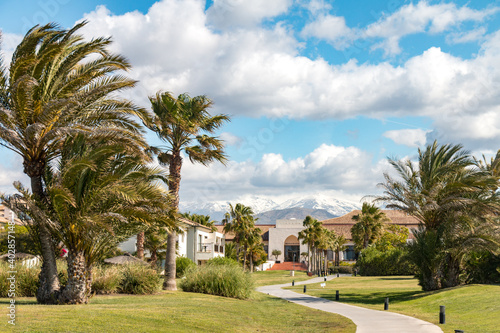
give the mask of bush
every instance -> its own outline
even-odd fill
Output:
[[[466,283],[469,284],[475,283],[480,284],[500,284],[500,255],[494,255],[486,251],[473,251],[468,254],[464,267],[466,278]]]
[[[132,294],[152,294],[157,292],[161,290],[162,280],[157,272],[153,269],[148,266],[142,265],[126,265],[123,270],[123,278],[120,285],[119,290],[121,293]]]
[[[415,266],[410,262],[407,249],[396,248],[385,251],[380,251],[373,247],[369,247],[363,250],[362,250],[357,262],[356,266],[359,270],[360,275],[367,276],[379,276],[402,275],[415,275]]]
[[[92,271],[92,280],[91,291],[97,294],[105,294],[116,293],[121,283],[123,278],[123,274],[120,268],[116,266],[96,266]]]
[[[239,267],[241,266],[237,261],[231,258],[227,257],[216,257],[212,258],[207,261],[207,265],[215,265],[220,266],[225,265]]]
[[[188,268],[196,266],[194,262],[190,259],[186,257],[176,257],[176,276],[177,278],[181,278],[185,276],[185,273]]]
[[[35,296],[38,288],[39,282],[39,278],[38,276],[40,271],[39,267],[28,268],[19,264],[21,263],[17,261],[15,271],[17,272],[15,275],[15,297],[31,297]],[[7,272],[11,271],[11,270],[6,262],[0,262],[0,297],[8,297],[10,286],[10,280],[6,280],[12,275]]]
[[[253,281],[248,273],[245,273],[240,267],[233,265],[213,265],[206,265],[189,268],[186,274],[186,278],[182,280],[180,286],[183,291],[210,294],[241,299],[245,299],[249,297],[253,290]]]

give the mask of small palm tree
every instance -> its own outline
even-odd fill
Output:
[[[389,221],[385,214],[377,207],[372,204],[369,204],[365,202],[362,207],[361,214],[354,215],[352,219],[358,222],[351,228],[351,233],[357,249],[359,251],[367,247],[376,241],[381,234],[383,229],[384,222]]]
[[[222,114],[211,116],[208,111],[213,104],[211,100],[205,96],[191,97],[187,94],[181,94],[176,98],[167,92],[158,92],[155,96],[150,98],[153,113],[151,120],[145,121],[145,125],[151,130],[156,133],[161,140],[168,145],[164,148],[151,148],[157,153],[160,164],[169,168],[169,179],[167,183],[169,192],[172,197],[174,210],[178,210],[181,175],[181,170],[183,161],[182,152],[186,154],[191,162],[207,165],[214,161],[225,163],[227,159],[223,149],[223,141],[214,136],[208,135],[213,133],[229,120],[228,116]],[[166,258],[165,280],[164,289],[169,290],[176,290],[176,269],[175,265],[176,251],[175,247],[176,241],[176,233],[173,229],[169,234]]]
[[[180,215],[194,222],[201,224],[210,228],[212,232],[216,232],[217,231],[217,227],[215,225],[215,221],[211,219],[209,215],[192,214],[189,212],[185,213],[181,213]]]

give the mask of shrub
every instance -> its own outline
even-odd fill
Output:
[[[96,266],[92,271],[92,281],[91,290],[97,294],[108,294],[117,292],[121,282],[123,278],[122,272],[120,268],[116,266]]]
[[[231,266],[240,267],[241,265],[235,260],[231,258],[227,257],[215,257],[213,258],[212,258],[207,261],[207,265],[219,265],[217,266],[227,265]]]
[[[153,269],[148,266],[142,265],[126,265],[123,270],[123,278],[120,285],[119,290],[121,293],[132,294],[152,294],[157,292],[161,290],[162,281],[158,273]]]
[[[41,268],[37,267],[28,268],[22,265],[17,261],[15,271],[17,272],[15,275],[15,297],[31,297],[35,296],[39,285],[39,278],[38,276]],[[10,280],[6,280],[12,275],[8,272],[11,270],[6,262],[0,262],[0,297],[8,297],[10,286]]]
[[[251,295],[253,288],[253,281],[248,273],[245,273],[240,267],[233,265],[213,265],[208,265],[193,267],[186,272],[186,278],[182,280],[180,286],[183,291],[209,294],[242,299],[246,299]]]
[[[466,283],[489,284],[487,283],[500,284],[500,255],[493,255],[492,253],[485,251],[471,251],[467,256],[464,267],[466,278]]]
[[[408,251],[400,248],[396,248],[385,251],[380,251],[373,247],[369,247],[361,251],[361,254],[355,266],[359,269],[359,273],[364,276],[379,276],[402,275],[415,275],[415,266],[410,261],[408,255]]]
[[[186,270],[190,267],[196,266],[194,262],[190,259],[186,257],[176,257],[176,278],[180,278],[184,277]]]

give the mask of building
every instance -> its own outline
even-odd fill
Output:
[[[274,261],[276,257],[272,255],[273,250],[280,250],[282,254],[278,256],[277,261],[283,262],[288,261],[292,261],[301,262],[305,258],[301,258],[301,253],[308,251],[307,246],[303,244],[298,238],[299,232],[304,229],[302,219],[285,219],[281,220],[277,220],[275,225],[256,225],[261,231],[264,247],[268,255],[269,260]],[[361,210],[355,210],[342,216],[321,221],[322,225],[329,230],[333,230],[338,235],[343,235],[347,241],[345,245],[347,249],[340,254],[340,260],[349,261],[355,260],[354,244],[351,234],[351,229],[355,222],[352,217],[361,213]],[[411,230],[418,228],[419,220],[400,211],[392,210],[382,210],[390,220],[388,224],[395,224],[406,227],[410,230],[410,239],[412,236]],[[230,233],[226,235],[226,242],[233,241],[234,236]],[[329,250],[328,259],[333,261],[333,253]],[[222,232],[223,226],[217,226],[219,232]]]
[[[7,230],[8,223],[13,221],[15,225],[22,225],[22,221],[15,215],[15,213],[3,204],[0,204],[0,232]]]
[[[224,257],[225,242],[225,238],[224,234],[216,231],[214,232],[208,227],[181,217],[178,221],[178,226],[183,232],[177,234],[177,255],[187,257],[200,266],[210,259],[216,257]],[[133,253],[137,251],[136,241],[137,243],[136,235],[124,242],[119,244],[119,249],[126,252]],[[149,257],[149,252],[145,249],[145,256]]]

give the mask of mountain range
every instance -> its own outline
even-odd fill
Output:
[[[258,218],[257,224],[274,224],[277,219],[291,219],[289,218],[303,219],[308,215],[320,220],[341,216],[350,212],[356,209],[360,209],[360,205],[346,201],[341,200],[323,195],[318,195],[314,196],[308,196],[297,199],[291,199],[281,202],[277,202],[271,199],[259,196],[246,197],[242,199],[231,202],[234,206],[238,202],[251,207]],[[220,222],[223,218],[229,207],[229,203],[225,201],[199,202],[181,202],[179,206],[181,212],[187,212],[205,215],[209,215],[214,220]]]

